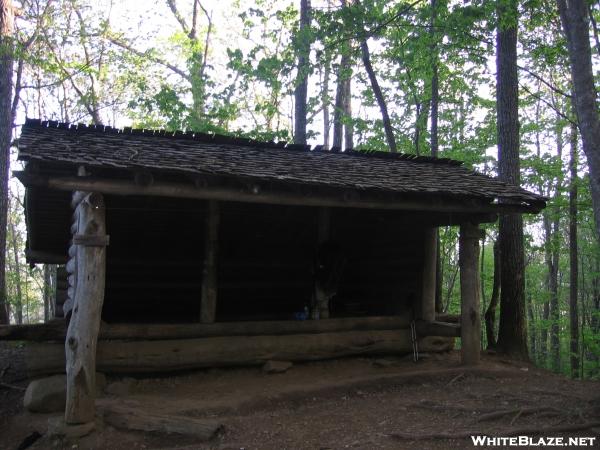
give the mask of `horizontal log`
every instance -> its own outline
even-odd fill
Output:
[[[401,330],[351,331],[332,333],[310,334],[299,334],[280,336],[232,336],[174,340],[144,341],[99,341],[97,349],[97,371],[109,373],[154,373],[213,367],[262,365],[269,360],[282,360],[295,362],[320,360],[359,355],[392,355],[412,353],[412,346],[409,329]],[[64,372],[65,364],[64,345],[60,343],[37,343],[26,346],[25,358],[27,372],[30,377]],[[423,352],[449,351],[453,348],[454,338],[426,337],[419,340],[419,350]]]
[[[55,320],[41,324],[9,325],[0,325],[0,340],[13,340],[36,341],[64,341],[66,334],[66,326],[64,320]]]
[[[54,264],[65,264],[67,261],[67,255],[60,254],[34,250],[26,249],[25,252],[26,259],[28,263],[37,264],[37,263]]]
[[[450,323],[460,323],[460,315],[458,314],[440,313],[436,313],[436,321]]]
[[[422,321],[420,320],[416,322],[416,329],[419,336],[435,336],[456,337],[460,337],[461,328],[460,325],[461,324],[436,321]]]
[[[122,406],[119,407],[111,406],[104,411],[104,421],[114,427],[119,429],[128,430],[133,430],[157,433],[165,433],[170,435],[177,434],[191,436],[195,437],[198,441],[208,441],[223,427],[219,422],[203,419],[178,415],[161,415]]]
[[[89,191],[115,195],[134,196],[150,196],[201,199],[270,204],[341,207],[378,209],[476,213],[508,213],[539,212],[543,207],[543,203],[529,205],[488,203],[488,200],[460,200],[442,199],[438,196],[423,197],[419,199],[398,196],[383,199],[357,190],[353,191],[345,190],[341,193],[325,193],[321,192],[301,193],[252,188],[248,190],[238,188],[215,186],[196,186],[191,184],[155,181],[152,185],[145,186],[137,185],[133,181],[84,177],[69,177],[47,176],[29,173],[25,171],[14,171],[13,175],[26,187],[39,187],[51,189],[71,191]],[[495,222],[496,216],[473,217],[473,220],[481,222]]]
[[[99,340],[113,340],[117,339],[134,340],[161,340],[224,336],[281,335],[308,333],[323,333],[341,331],[380,330],[389,330],[406,328],[410,325],[408,315],[396,316],[367,317],[353,318],[338,318],[323,320],[291,321],[218,322],[209,324],[110,324],[102,323],[99,336]],[[64,341],[66,334],[66,327],[64,321],[54,321],[42,324],[0,326],[0,340],[57,341]]]

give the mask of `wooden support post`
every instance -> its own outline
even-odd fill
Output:
[[[216,315],[217,293],[217,269],[218,247],[219,211],[219,203],[215,200],[208,200],[205,239],[205,252],[201,298],[201,323],[211,323],[215,322]]]
[[[480,360],[481,338],[480,297],[479,256],[479,240],[482,234],[477,225],[470,223],[463,223],[460,228],[459,249],[460,279],[461,287],[461,362],[466,365],[477,365]]]
[[[330,295],[317,280],[314,285],[314,303],[311,309],[311,319],[329,319],[329,307]],[[318,249],[324,243],[330,240],[330,233],[331,211],[329,207],[320,207],[318,210],[318,218],[317,231]]]
[[[318,243],[321,244],[325,242],[330,240],[330,233],[331,213],[331,209],[327,207],[320,207],[318,211]]]
[[[76,233],[73,237],[73,243],[75,247],[76,261],[74,265],[76,271],[73,307],[65,343],[67,386],[65,420],[66,424],[78,424],[92,422],[95,418],[95,398],[96,348],[104,297],[105,279],[106,246],[108,242],[105,225],[105,209],[102,195],[95,193],[82,194],[75,192],[74,201],[78,201],[75,212],[77,222]]]
[[[424,253],[422,278],[421,303],[419,308],[416,308],[416,315],[422,320],[431,322],[435,321],[435,306],[436,284],[436,271],[437,249],[437,227],[427,227],[424,231],[424,242],[423,249]]]

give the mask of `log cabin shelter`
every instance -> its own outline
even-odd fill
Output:
[[[107,324],[200,324],[249,322],[315,329],[306,323],[318,319],[321,323],[352,318],[356,330],[361,319],[409,316],[419,322],[420,334],[462,335],[463,361],[477,362],[480,346],[478,262],[479,224],[494,221],[502,213],[537,213],[546,205],[543,197],[468,169],[460,161],[411,155],[321,148],[209,134],[78,125],[27,119],[17,144],[24,170],[14,173],[26,188],[27,259],[31,263],[61,264],[65,267],[57,282],[57,314],[71,315],[88,307],[87,302],[100,303],[101,319]],[[436,228],[449,225],[460,225],[462,323],[449,331],[435,318]],[[77,209],[86,195],[93,208],[102,212],[85,232]],[[91,300],[76,295],[84,291],[91,272],[101,278]],[[77,249],[100,251],[94,266],[83,262]]]

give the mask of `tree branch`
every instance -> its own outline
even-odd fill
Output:
[[[573,125],[579,126],[577,122],[574,121],[557,108],[556,106],[539,95],[533,92],[527,88],[527,86],[520,84],[519,86],[530,95],[536,99],[542,102],[548,106],[554,111],[562,118],[566,120],[569,123]]]
[[[519,65],[518,64],[517,68],[525,72],[546,86],[554,92],[563,96],[570,99],[572,98],[572,96],[559,88],[550,83],[545,80],[540,76],[526,68]]]
[[[163,65],[189,82],[191,82],[191,76],[185,72],[174,65],[157,57],[150,54],[149,51],[144,52],[134,48],[128,44],[113,37],[107,35],[107,39],[112,43],[140,57],[148,59],[158,64]]]
[[[174,16],[179,23],[183,30],[185,34],[189,36],[190,35],[190,31],[188,26],[184,18],[179,11],[176,5],[175,0],[166,0],[166,2],[171,10]]]

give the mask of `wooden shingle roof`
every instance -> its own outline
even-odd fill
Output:
[[[545,206],[545,198],[536,194],[468,169],[459,161],[380,152],[334,151],[282,143],[262,142],[246,139],[190,132],[169,132],[154,130],[118,129],[101,126],[89,126],[27,120],[19,140],[19,159],[23,160],[107,169],[146,170],[156,173],[212,175],[223,177],[330,188],[338,190],[351,189],[370,192],[449,198],[473,199],[491,205],[516,205],[524,212],[537,212]]]

